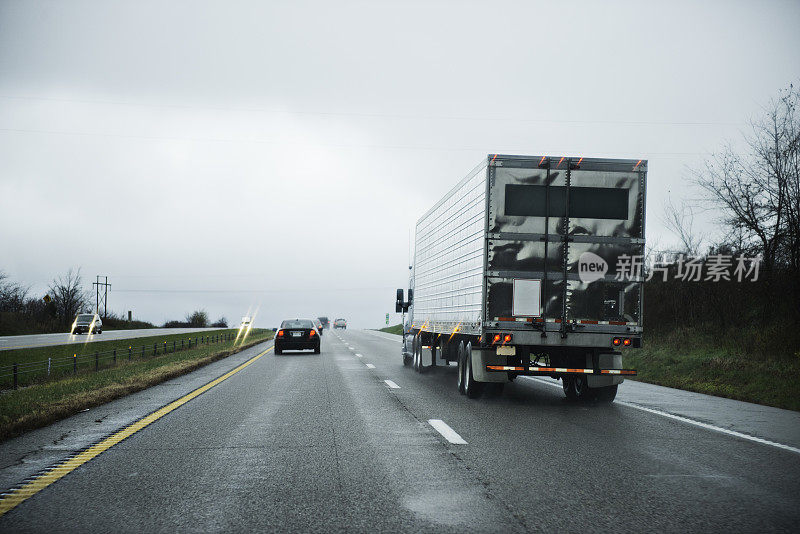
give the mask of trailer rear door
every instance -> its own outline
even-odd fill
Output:
[[[647,161],[541,157],[497,156],[490,162],[488,183],[489,203],[487,230],[485,289],[487,298],[486,322],[515,321],[558,323],[558,328],[567,331],[567,324],[581,324],[583,331],[599,331],[622,325],[641,325],[642,299],[641,269],[637,269],[644,254],[644,208]]]

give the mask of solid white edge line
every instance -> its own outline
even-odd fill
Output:
[[[446,439],[451,443],[454,444],[466,445],[467,443],[464,439],[443,421],[438,419],[431,419],[427,422]]]
[[[367,362],[366,367],[370,369],[374,369],[375,367],[376,366],[370,363],[368,363]]]
[[[772,441],[750,435],[740,432],[697,421],[689,418],[650,408],[617,399],[614,403],[653,414],[679,421],[702,428],[726,434],[753,442],[778,448],[798,454],[800,454],[800,448],[798,448]],[[556,384],[539,379],[535,377],[525,377],[540,383],[556,387],[563,389],[560,384]]]
[[[394,389],[401,389],[399,388],[401,387],[391,380],[387,380],[389,379],[385,380],[384,381],[389,388]]]

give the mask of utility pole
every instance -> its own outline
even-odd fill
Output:
[[[96,282],[92,284],[96,289],[96,313],[100,315],[100,304],[102,298],[103,308],[103,313],[102,318],[106,319],[107,315],[107,306],[108,288],[112,285],[108,283],[108,276],[104,276],[104,282],[100,282],[101,275],[97,275]],[[101,286],[103,287],[103,291],[101,296]]]

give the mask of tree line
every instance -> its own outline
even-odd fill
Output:
[[[70,268],[67,272],[54,278],[48,286],[46,299],[32,293],[30,287],[11,280],[5,272],[0,271],[0,335],[15,335],[33,333],[62,332],[67,330],[78,313],[94,313],[94,306],[90,294],[84,287],[80,268]],[[163,327],[214,327],[227,328],[228,324],[226,317],[220,317],[216,322],[210,322],[207,311],[200,309],[187,314],[184,320],[167,321]],[[154,324],[144,321],[127,321],[123,315],[109,312],[103,318],[104,326],[108,328],[155,328]]]

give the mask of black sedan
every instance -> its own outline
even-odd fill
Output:
[[[313,349],[315,354],[320,354],[321,350],[321,346],[320,335],[315,326],[312,320],[304,319],[284,320],[275,335],[274,351],[276,355],[280,355],[286,350],[294,350]]]

